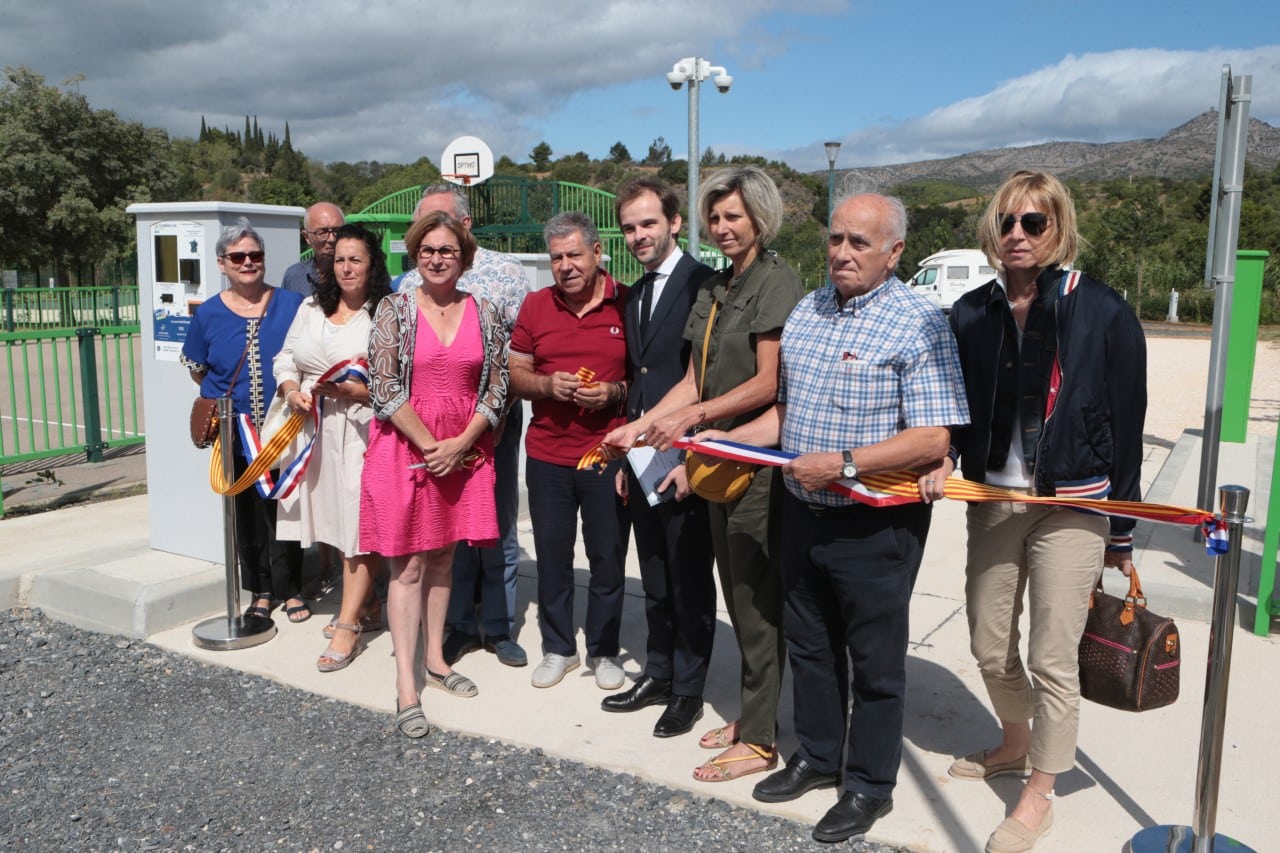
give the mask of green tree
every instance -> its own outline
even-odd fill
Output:
[[[616,164],[628,163],[632,160],[630,152],[627,148],[621,141],[617,141],[611,147],[609,151],[609,160]]]
[[[299,206],[306,207],[317,201],[314,193],[294,183],[270,177],[252,180],[248,187],[249,200],[254,203]]]
[[[661,135],[652,141],[648,149],[648,152],[644,161],[644,165],[661,166],[671,161],[672,153],[670,146]]]
[[[54,261],[65,281],[67,270],[102,261],[132,246],[132,229],[123,210],[130,202],[152,200],[152,185],[165,194],[176,185],[167,153],[168,137],[134,122],[125,122],[113,112],[92,110],[82,94],[46,85],[43,77],[27,67],[5,68],[4,84],[0,89],[0,261],[30,267]]]
[[[383,174],[375,181],[357,192],[351,201],[348,212],[358,212],[384,197],[398,191],[411,187],[435,183],[440,180],[440,171],[428,158],[424,157],[414,163],[406,166],[402,165],[388,166]]]
[[[553,152],[548,143],[544,140],[535,145],[529,154],[529,158],[533,164],[535,170],[541,172],[547,170],[550,164],[550,159]]]

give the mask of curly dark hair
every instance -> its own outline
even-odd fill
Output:
[[[336,241],[355,239],[363,242],[369,254],[370,262],[367,283],[366,306],[371,317],[374,313],[379,302],[391,292],[390,284],[391,280],[385,257],[380,244],[381,240],[377,234],[356,223],[347,223],[339,228],[335,235]],[[331,257],[325,259],[318,269],[318,279],[314,291],[317,302],[328,318],[336,311],[341,298],[341,291],[334,276]]]

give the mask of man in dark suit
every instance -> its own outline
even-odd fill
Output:
[[[656,738],[686,734],[703,714],[702,694],[714,638],[715,602],[712,549],[705,501],[689,492],[682,465],[677,465],[656,487],[663,500],[651,507],[631,463],[618,473],[618,492],[628,502],[644,590],[648,632],[645,671],[629,690],[603,699],[604,711],[627,712],[658,704],[668,705],[653,729]],[[676,239],[681,225],[678,198],[669,186],[653,178],[638,178],[621,187],[615,202],[617,217],[628,248],[647,272],[633,287],[625,314],[629,385],[626,416],[632,421],[657,402],[686,375],[691,346],[682,335],[699,286],[714,271],[680,250]]]

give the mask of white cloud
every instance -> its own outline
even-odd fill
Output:
[[[844,9],[848,0],[705,0],[694,5],[678,0],[564,0],[554,5],[505,0],[428,4],[406,0],[369,0],[343,8],[334,3],[236,0],[220,4],[181,2],[164,5],[139,0],[55,0],[41,4],[0,0],[0,56],[7,65],[29,64],[55,85],[79,72],[88,78],[79,86],[94,105],[184,136],[195,136],[202,114],[212,126],[240,128],[247,113],[278,132],[288,120],[294,144],[314,158],[408,162],[426,154],[436,158],[448,140],[463,133],[482,135],[496,152],[526,152],[541,135],[538,120],[577,92],[658,76],[670,68],[672,58],[706,49],[706,41],[732,40],[774,12],[829,14]],[[753,40],[763,50],[768,38],[753,31]]]
[[[1280,44],[1245,50],[1174,51],[1154,49],[1134,49],[1066,56],[1057,64],[1002,83],[988,93],[941,107],[917,118],[855,130],[844,137],[840,163],[849,167],[922,161],[993,148],[1028,145],[1048,141],[1102,142],[1157,137],[1219,103],[1222,65],[1229,64],[1234,75],[1249,74],[1254,78],[1250,116],[1275,124],[1280,117]],[[817,141],[774,154],[797,168],[812,170],[827,168]]]

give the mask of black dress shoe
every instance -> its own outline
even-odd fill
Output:
[[[670,682],[652,678],[643,674],[628,691],[606,697],[602,702],[603,710],[611,712],[632,712],[649,706],[668,703],[672,697]]]
[[[806,760],[794,755],[785,768],[777,771],[765,778],[754,787],[752,797],[759,801],[769,803],[779,803],[794,800],[811,790],[834,787],[839,783],[839,773],[829,774],[818,771]]]
[[[653,733],[655,737],[663,738],[676,736],[689,732],[693,726],[703,715],[703,701],[701,697],[681,695],[675,695],[672,699],[656,724]]]
[[[812,833],[814,839],[821,842],[839,842],[854,836],[865,834],[879,818],[889,813],[893,808],[892,798],[877,799],[861,793],[846,792],[818,823]]]

